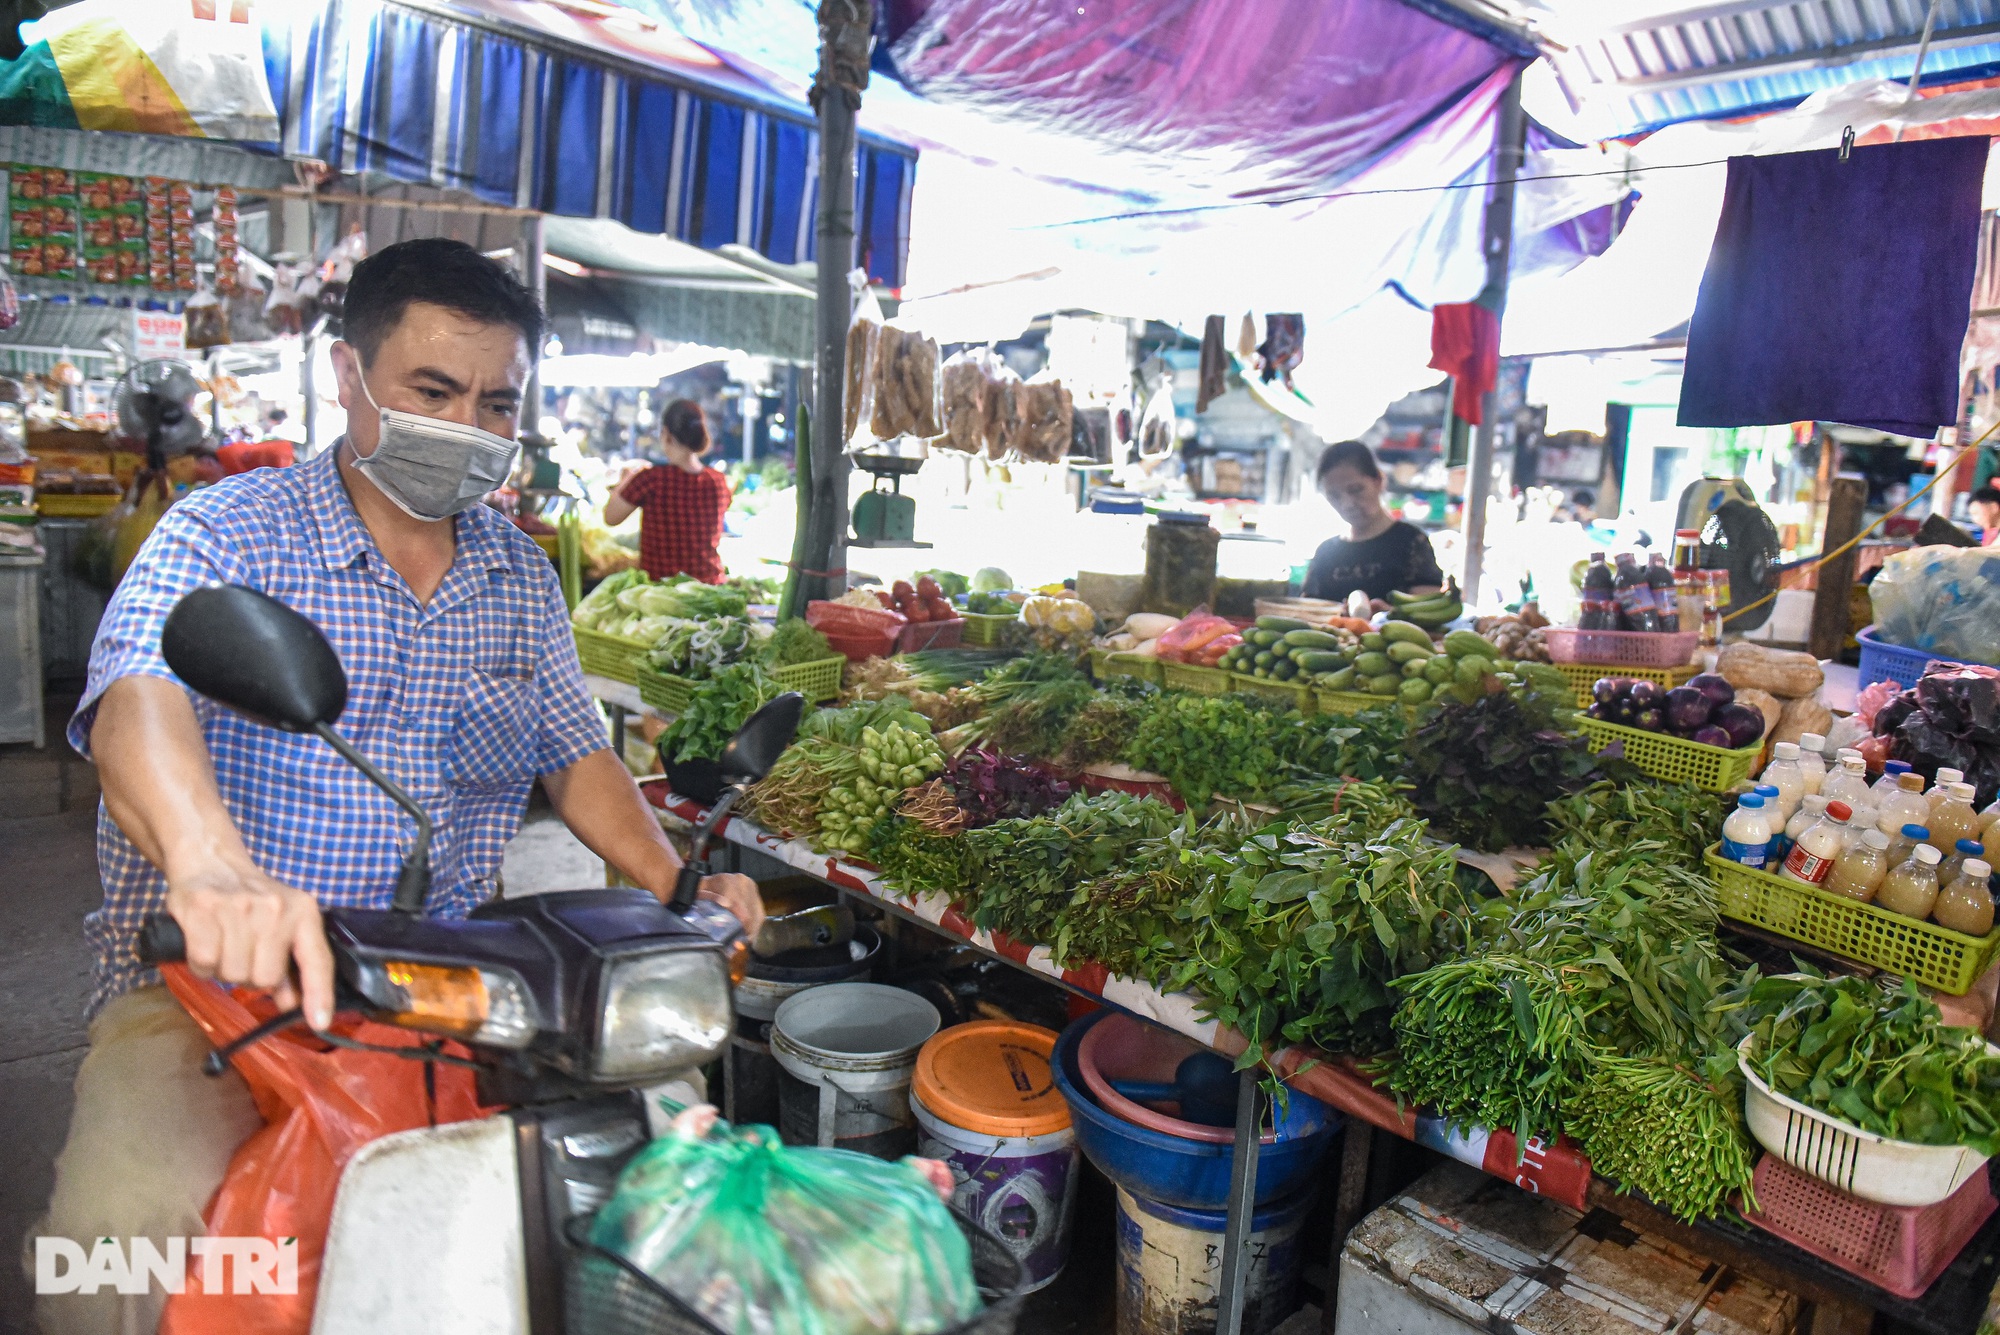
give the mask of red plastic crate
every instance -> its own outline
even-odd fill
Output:
[[[1929,1288],[1997,1208],[1987,1173],[1983,1168],[1944,1201],[1925,1207],[1887,1206],[1864,1200],[1790,1166],[1772,1153],[1759,1160],[1751,1185],[1759,1208],[1743,1210],[1745,1219],[1810,1253],[1905,1299],[1917,1299]]]

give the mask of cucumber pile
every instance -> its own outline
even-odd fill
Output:
[[[1448,632],[1440,645],[1426,628],[1408,620],[1390,619],[1375,631],[1358,637],[1347,635],[1352,647],[1324,643],[1345,632],[1313,632],[1283,618],[1265,617],[1244,635],[1245,643],[1224,656],[1223,667],[1236,655],[1234,670],[1281,680],[1297,680],[1330,690],[1364,693],[1413,707],[1435,701],[1470,703],[1487,694],[1497,694],[1532,682],[1559,694],[1570,689],[1561,674],[1543,664],[1500,659],[1493,645],[1473,631]]]
[[[1350,631],[1317,629],[1300,620],[1266,615],[1242,633],[1243,643],[1226,651],[1216,665],[1221,668],[1263,679],[1309,684],[1321,673],[1341,668],[1358,651],[1359,639]]]

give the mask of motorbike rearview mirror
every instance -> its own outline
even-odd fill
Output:
[[[261,724],[294,733],[314,732],[340,718],[347,698],[347,679],[337,655],[317,625],[272,597],[247,587],[223,585],[196,590],[180,598],[163,625],[161,647],[168,666],[193,690]]]
[[[755,783],[764,777],[794,740],[805,706],[804,696],[797,692],[785,692],[758,709],[742,726],[724,749],[718,763],[725,780],[734,783]]]
[[[344,712],[348,683],[337,653],[315,623],[278,600],[248,587],[222,584],[185,594],[168,614],[162,629],[162,653],[169,667],[194,691],[260,724],[293,733],[312,733],[322,738],[413,818],[417,832],[400,876],[392,905],[399,912],[422,913],[429,884],[428,852],[433,822],[411,797],[331,726]]]

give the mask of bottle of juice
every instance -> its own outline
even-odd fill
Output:
[[[1929,810],[1921,791],[1923,784],[1922,776],[1907,772],[1900,776],[1898,786],[1877,804],[1875,826],[1893,837],[1907,825],[1914,824],[1927,827]]]
[[[1680,629],[1678,597],[1674,577],[1667,565],[1665,555],[1656,551],[1651,555],[1646,572],[1646,577],[1661,632],[1676,632]]]
[[[1779,742],[1773,747],[1774,758],[1759,778],[1760,783],[1777,787],[1781,793],[1779,824],[1783,825],[1798,808],[1806,792],[1805,778],[1799,762],[1799,745],[1792,742]]]
[[[1925,844],[1929,837],[1928,828],[1922,824],[1913,823],[1905,825],[1891,841],[1890,858],[1892,869],[1910,857],[1916,847]]]
[[[1928,919],[1941,890],[1935,872],[1942,857],[1934,846],[1923,844],[1914,848],[1911,857],[1891,870],[1877,891],[1874,902],[1879,906],[1920,921]]]
[[[1954,850],[1961,839],[1978,841],[1982,832],[1978,816],[1971,806],[1973,791],[1969,785],[1954,781],[1947,788],[1944,798],[1932,808],[1929,823],[1931,834],[1928,842],[1944,855]]]
[[[1941,885],[1948,886],[1957,876],[1967,861],[1985,859],[1985,851],[1981,842],[1973,839],[1959,839],[1953,851],[1941,862],[1938,875]]]
[[[1593,552],[1584,577],[1582,591],[1582,607],[1578,623],[1580,630],[1618,630],[1618,620],[1614,576],[1602,552]]]
[[[1723,596],[1726,592],[1726,573],[1721,571],[1705,570],[1700,572],[1704,589],[1700,630],[1700,644],[1705,647],[1715,647],[1719,642],[1722,626]]]
[[[1979,813],[1982,821],[1982,843],[1989,842],[1989,837],[1995,826],[2000,824],[2000,800],[1997,800]]]
[[[1764,798],[1750,793],[1739,798],[1737,807],[1724,822],[1719,849],[1721,856],[1751,868],[1762,869],[1766,865],[1771,837],[1771,823],[1764,810]]]
[[[1937,772],[1935,780],[1926,796],[1930,808],[1933,813],[1949,797],[1948,786],[1963,781],[1964,776],[1962,771],[1947,767],[1940,767]]]
[[[1857,751],[1842,751],[1838,769],[1830,773],[1822,786],[1821,792],[1833,800],[1840,801],[1855,810],[1872,812],[1873,803],[1866,779],[1865,761]],[[1865,824],[1874,824],[1871,817]]]
[[[1805,778],[1807,795],[1818,794],[1828,771],[1824,756],[1826,738],[1820,734],[1804,733],[1798,742],[1800,766]]]
[[[1853,812],[1848,803],[1829,799],[1824,815],[1800,834],[1787,855],[1780,874],[1788,879],[1812,885],[1823,884],[1831,872],[1844,842],[1845,827]]]
[[[1873,898],[1889,871],[1888,856],[1889,838],[1879,830],[1867,830],[1857,844],[1841,853],[1825,884],[1826,890],[1865,903]]]
[[[1883,775],[1870,787],[1875,796],[1875,800],[1879,806],[1881,799],[1891,793],[1899,791],[1899,781],[1902,774],[1911,772],[1911,766],[1904,762],[1893,760],[1885,761]]]
[[[1645,573],[1631,553],[1620,553],[1617,558],[1615,581],[1615,598],[1623,630],[1638,632],[1657,632],[1659,628],[1657,611]]]
[[[1828,800],[1824,795],[1812,794],[1804,798],[1799,809],[1788,821],[1781,836],[1774,837],[1774,846],[1770,863],[1774,869],[1781,864],[1800,834],[1825,815]]]
[[[1972,936],[1983,937],[1993,929],[1994,905],[1989,884],[1991,868],[1985,861],[1975,858],[1966,861],[1958,875],[1943,886],[1933,907],[1933,917],[1940,926]]]

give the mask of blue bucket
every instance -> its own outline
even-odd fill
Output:
[[[1086,1157],[1115,1184],[1144,1199],[1189,1211],[1226,1210],[1234,1145],[1192,1141],[1141,1127],[1105,1111],[1094,1099],[1082,1079],[1076,1051],[1084,1033],[1111,1012],[1102,1011],[1074,1023],[1062,1034],[1053,1053],[1052,1072],[1058,1089],[1069,1106],[1077,1143]],[[1255,1199],[1261,1205],[1299,1192],[1308,1182],[1342,1121],[1339,1115],[1319,1101],[1294,1090],[1277,1122],[1277,1141],[1263,1146],[1258,1157]]]

